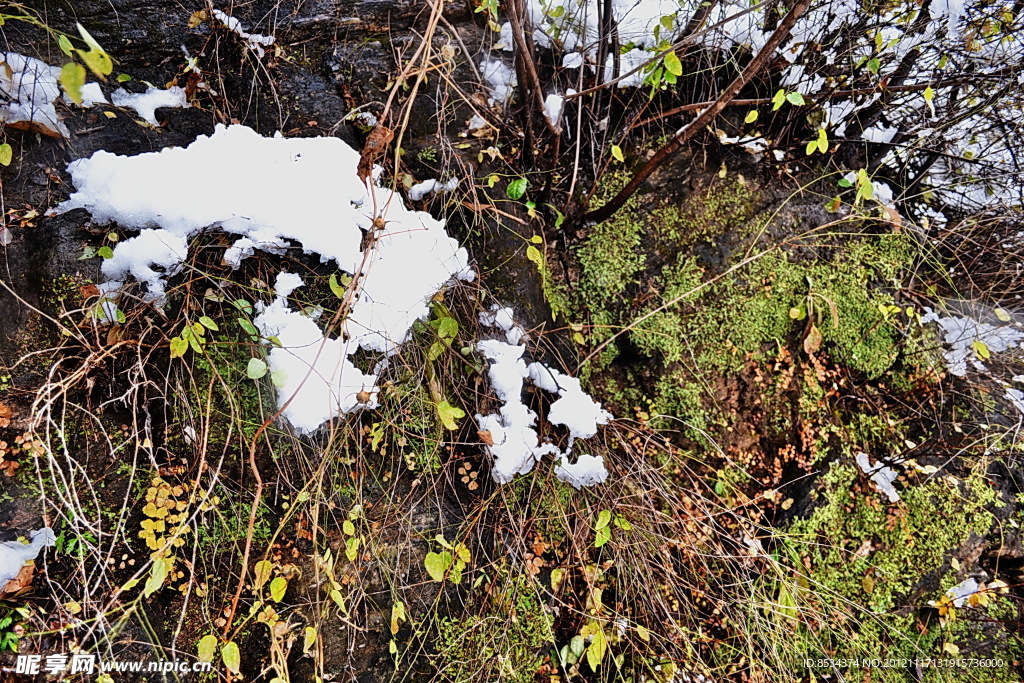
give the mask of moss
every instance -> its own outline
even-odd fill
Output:
[[[900,503],[888,508],[875,490],[866,484],[866,494],[853,487],[862,477],[853,463],[835,463],[825,477],[821,496],[823,503],[809,518],[795,523],[789,531],[805,542],[802,553],[811,560],[811,578],[844,599],[866,602],[875,612],[884,612],[899,606],[923,575],[940,570],[947,554],[967,540],[972,533],[984,535],[994,520],[985,507],[994,502],[995,494],[979,474],[955,483],[946,477],[902,486]],[[870,575],[874,583],[869,593],[865,589],[865,579]]]
[[[499,573],[495,579],[505,587],[494,590],[480,613],[459,619],[441,618],[434,643],[437,653],[438,672],[443,680],[454,681],[503,680],[512,683],[532,683],[542,663],[545,647],[554,645],[553,618],[544,605],[535,585],[524,575],[507,576],[507,570]]]
[[[795,522],[779,536],[795,567],[800,567],[796,603],[802,607],[804,619],[797,626],[787,655],[794,665],[807,658],[815,659],[824,657],[900,659],[942,656],[942,643],[955,641],[954,632],[940,624],[934,611],[922,607],[927,597],[937,598],[944,588],[956,583],[947,558],[973,535],[988,533],[994,519],[986,508],[994,503],[996,495],[979,472],[962,481],[947,478],[918,481],[899,487],[902,501],[889,507],[852,464],[836,463],[823,478],[819,505],[809,518]],[[905,669],[874,669],[882,681],[905,681]],[[945,672],[934,670],[925,675],[928,681],[966,680]],[[940,589],[925,593],[926,581],[938,581],[941,576]]]
[[[799,222],[799,206],[786,216],[783,208],[758,213],[755,206],[762,201],[748,186],[728,181],[716,182],[707,189],[675,204],[666,203],[646,212],[636,197],[608,222],[596,226],[577,252],[581,273],[574,305],[589,317],[593,329],[588,341],[597,344],[628,326],[628,340],[641,355],[640,363],[649,369],[657,411],[682,418],[699,430],[728,422],[712,398],[716,381],[739,371],[751,360],[763,364],[785,347],[801,353],[798,344],[814,325],[822,338],[821,355],[868,379],[878,379],[897,361],[902,333],[892,314],[893,295],[919,248],[907,234],[832,233],[816,236],[813,246],[790,241],[774,249],[765,249],[769,235],[786,230],[807,231]],[[820,385],[815,394],[803,402],[817,410],[824,395]],[[615,357],[604,354],[594,369],[606,368]],[[762,254],[738,266],[759,249]],[[619,180],[614,177],[608,184],[613,190]]]

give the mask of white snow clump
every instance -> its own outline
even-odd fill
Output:
[[[975,320],[969,317],[949,316],[941,316],[926,307],[925,314],[921,319],[922,323],[936,322],[942,330],[945,343],[949,346],[943,353],[948,370],[952,375],[964,377],[968,369],[968,364],[978,371],[988,370],[976,353],[977,344],[982,344],[991,353],[1003,352],[1012,347],[1018,347],[1024,339],[1024,332],[1009,325],[993,325]]]
[[[346,324],[347,341],[326,339],[313,320],[289,308],[285,298],[301,281],[291,273],[279,280],[276,300],[259,312],[258,325],[265,336],[277,336],[284,347],[270,351],[270,365],[284,385],[278,392],[279,407],[291,400],[284,414],[300,432],[311,431],[330,417],[362,406],[373,407],[375,398],[360,404],[355,398],[360,391],[371,392],[377,376],[357,371],[347,358],[359,348],[391,355],[409,338],[413,323],[428,314],[430,298],[451,279],[472,280],[475,274],[468,266],[468,254],[445,232],[444,223],[423,212],[412,211],[387,189],[362,183],[356,172],[360,154],[338,138],[265,138],[245,126],[218,126],[212,136],[201,136],[189,146],[128,157],[101,151],[68,165],[76,191],[57,211],[86,208],[97,223],[115,222],[140,234],[117,244],[102,268],[109,281],[99,286],[106,296],[120,288],[129,274],[146,284],[148,300],[160,306],[164,300],[164,278],[180,269],[187,256],[188,239],[207,229],[218,229],[240,236],[224,258],[233,267],[257,250],[280,251],[296,241],[303,250],[354,275],[365,259],[361,247],[363,231],[372,229],[374,194],[386,226],[379,232]]]
[[[522,329],[513,321],[511,309],[494,306],[491,311],[480,314],[480,323],[503,330],[508,341],[494,339],[478,341],[477,350],[490,360],[489,376],[494,392],[503,403],[497,414],[475,415],[479,429],[490,433],[491,444],[487,448],[493,458],[492,477],[499,484],[509,483],[518,474],[528,474],[544,455],[550,454],[556,457],[555,475],[560,479],[578,488],[604,482],[608,475],[602,456],[579,455],[576,463],[570,463],[568,457],[577,438],[588,438],[596,434],[598,425],[605,424],[614,417],[582,390],[579,380],[565,375],[540,363],[526,364],[522,357],[526,347],[518,343],[523,337],[513,331]],[[550,406],[548,420],[552,424],[565,426],[569,431],[569,443],[565,452],[550,443],[541,444],[535,428],[538,416],[523,403],[522,392],[526,378],[545,391],[559,394],[559,398]]]
[[[8,125],[35,124],[55,135],[68,136],[68,130],[58,118],[53,102],[62,95],[58,82],[60,69],[33,58],[12,52],[0,53],[0,93],[4,102],[0,107],[0,121]]]
[[[173,86],[166,90],[149,87],[145,93],[131,93],[123,89],[119,89],[113,92],[111,97],[113,105],[124,108],[130,108],[136,111],[143,120],[153,125],[159,125],[154,112],[159,108],[181,108],[188,107],[187,97],[183,89],[177,86]]]
[[[898,475],[895,471],[888,467],[883,465],[871,466],[868,454],[864,452],[858,452],[855,457],[857,464],[864,474],[869,475],[877,490],[887,496],[890,503],[894,503],[899,501],[900,497],[898,493],[892,485]]]
[[[16,541],[0,542],[0,590],[4,587],[7,583],[17,577],[23,566],[28,562],[34,560],[43,548],[53,546],[55,542],[55,535],[49,527],[44,527],[30,533],[31,539],[27,545]]]
[[[265,48],[275,43],[275,37],[245,31],[241,23],[237,18],[233,17],[218,9],[214,9],[212,13],[215,19],[225,27],[239,36],[245,43],[248,48],[255,52],[258,57],[262,58],[265,53],[264,46]]]

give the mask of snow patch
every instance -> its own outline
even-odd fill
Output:
[[[926,307],[921,323],[933,322],[938,324],[942,331],[944,340],[948,347],[943,353],[948,370],[951,374],[961,377],[965,376],[969,365],[979,372],[988,370],[978,356],[976,349],[980,343],[991,353],[1003,352],[1013,347],[1019,347],[1024,339],[1024,332],[1009,325],[993,325],[975,320],[969,317],[951,316],[947,317],[941,316]]]
[[[871,466],[868,454],[863,452],[858,452],[855,457],[858,466],[864,474],[869,475],[877,490],[887,496],[890,503],[894,503],[899,501],[900,497],[898,493],[892,485],[898,475],[895,471],[888,467],[883,465]]]
[[[237,18],[233,17],[218,9],[213,9],[212,14],[224,27],[238,35],[245,43],[248,48],[254,52],[261,58],[264,56],[266,50],[262,49],[275,43],[275,37],[256,33],[250,33],[245,31],[241,23]]]
[[[545,454],[556,458],[555,474],[558,478],[577,488],[603,483],[609,476],[602,457],[580,454],[574,464],[569,462],[574,440],[595,436],[599,425],[605,424],[614,417],[582,390],[579,380],[537,362],[527,365],[522,357],[527,347],[518,343],[523,337],[510,308],[494,305],[490,311],[478,314],[481,324],[504,331],[508,342],[495,339],[478,341],[477,350],[491,362],[488,373],[492,388],[502,404],[497,414],[476,415],[478,428],[489,433],[491,442],[487,448],[493,458],[492,477],[499,484],[509,483],[518,474],[528,474]],[[550,406],[547,418],[550,424],[564,426],[569,430],[569,442],[565,452],[550,443],[540,444],[535,427],[538,416],[523,403],[522,392],[527,378],[537,387],[560,396]]]
[[[56,135],[68,136],[68,130],[58,118],[53,102],[62,95],[58,82],[60,69],[33,58],[12,52],[0,53],[0,93],[4,102],[0,107],[0,122],[17,127],[21,124],[35,124]]]
[[[428,314],[430,298],[451,279],[473,280],[475,273],[468,265],[468,255],[430,214],[410,210],[391,190],[362,183],[356,172],[360,154],[338,138],[266,138],[243,126],[218,126],[212,136],[201,136],[189,146],[126,157],[102,151],[68,165],[76,191],[57,211],[86,208],[97,223],[115,222],[140,233],[116,245],[113,257],[104,261],[101,291],[112,296],[130,275],[145,284],[147,301],[162,304],[166,277],[179,271],[187,257],[188,239],[212,227],[240,236],[224,255],[225,262],[234,266],[257,250],[282,251],[294,240],[303,250],[354,275],[366,258],[367,267],[345,325],[347,340],[327,339],[313,320],[289,308],[285,297],[302,283],[295,274],[285,273],[279,278],[276,301],[261,309],[257,325],[265,336],[278,336],[284,347],[270,350],[269,365],[284,381],[278,392],[279,407],[287,405],[284,415],[299,431],[311,431],[331,417],[376,402],[356,400],[361,390],[373,394],[376,375],[361,373],[347,358],[359,348],[391,355],[410,337],[413,323]],[[372,229],[373,194],[385,222],[369,257],[360,250],[364,230]]]
[[[159,108],[179,108],[188,107],[187,98],[183,89],[177,86],[173,86],[166,90],[149,87],[145,93],[131,93],[123,89],[118,89],[112,93],[111,99],[114,106],[134,109],[142,119],[153,125],[159,125],[154,112]]]
[[[0,543],[0,591],[10,581],[17,577],[23,566],[28,562],[34,560],[43,548],[53,546],[55,542],[55,535],[49,527],[44,527],[29,534],[31,538],[29,543],[25,544],[15,541],[4,542]]]

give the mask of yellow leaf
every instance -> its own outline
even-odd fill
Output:
[[[993,310],[996,316],[1001,322],[1011,322],[1011,316],[1006,310],[999,307],[997,307]]]
[[[744,120],[744,122],[748,124],[758,121],[759,111],[755,109],[748,112]]]
[[[618,145],[612,145],[611,150],[612,157],[619,162],[624,162],[624,155],[621,149]]]

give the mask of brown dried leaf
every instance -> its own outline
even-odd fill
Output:
[[[374,164],[386,151],[394,136],[395,132],[379,123],[369,134],[361,154],[357,170],[357,174],[364,183],[370,178]]]
[[[804,351],[809,355],[812,355],[818,351],[822,343],[822,336],[816,325],[812,324],[811,325],[803,342]]]
[[[7,598],[16,596],[26,591],[31,585],[35,572],[35,568],[34,564],[26,564],[20,570],[17,576],[0,589],[0,598]]]
[[[493,446],[494,444],[493,438],[490,431],[486,430],[482,430],[477,432],[478,436],[483,443],[488,446]]]

